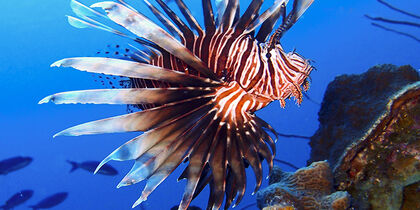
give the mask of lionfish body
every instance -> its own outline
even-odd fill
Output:
[[[190,26],[185,23],[161,0],[156,0],[167,16],[146,0],[145,3],[168,30],[164,30],[123,1],[95,3],[92,7],[100,7],[106,11],[106,16],[76,1],[71,0],[73,11],[82,19],[69,16],[69,22],[74,26],[81,28],[90,26],[131,38],[146,49],[137,51],[127,59],[119,59],[95,57],[68,58],[56,62],[52,66],[72,67],[83,71],[128,77],[131,82],[131,88],[89,90],[58,93],[44,98],[40,103],[50,102],[58,103],[131,104],[140,107],[142,111],[81,124],[67,129],[55,135],[82,135],[103,133],[145,131],[144,133],[122,145],[102,161],[98,168],[110,160],[124,161],[135,160],[135,164],[129,173],[123,178],[118,187],[134,184],[147,179],[147,184],[135,206],[146,200],[149,194],[177,167],[184,161],[189,162],[179,179],[187,179],[187,185],[179,209],[186,209],[194,197],[202,191],[205,186],[210,185],[209,209],[219,209],[226,195],[225,208],[229,208],[235,197],[237,205],[243,197],[246,188],[245,167],[250,164],[255,174],[257,182],[255,192],[259,188],[262,178],[261,162],[264,158],[269,164],[271,170],[275,153],[275,143],[266,130],[276,133],[270,125],[255,115],[255,111],[264,107],[274,100],[280,100],[283,107],[287,98],[294,96],[299,104],[302,97],[301,91],[308,88],[307,78],[312,69],[309,62],[294,52],[285,53],[278,42],[280,38],[297,20],[314,0],[295,0],[292,11],[286,16],[286,5],[289,0],[276,0],[273,5],[263,13],[258,14],[263,0],[253,0],[241,17],[238,0],[216,0],[217,16],[215,20],[210,0],[202,0],[205,29],[201,28],[182,0],[175,1]],[[137,37],[132,37],[94,20],[93,17],[108,18],[125,28]],[[269,36],[278,20],[283,14],[283,22],[273,35]],[[258,26],[260,31],[254,35]]]

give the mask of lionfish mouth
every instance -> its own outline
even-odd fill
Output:
[[[134,166],[117,186],[128,186],[147,179],[147,183],[139,199],[135,202],[134,207],[145,201],[152,191],[174,171],[184,161],[187,165],[178,179],[187,179],[186,189],[178,209],[187,209],[191,201],[209,184],[210,196],[207,209],[219,209],[225,199],[225,209],[229,208],[235,198],[235,206],[239,203],[244,195],[246,184],[245,167],[251,166],[256,176],[255,193],[262,183],[262,168],[261,163],[265,158],[271,171],[276,148],[275,143],[269,132],[277,137],[274,128],[253,113],[277,99],[282,102],[290,96],[295,96],[300,104],[302,87],[307,90],[306,80],[312,68],[303,58],[294,53],[286,55],[280,47],[272,56],[264,52],[260,44],[266,42],[280,16],[284,13],[283,22],[270,38],[268,42],[269,46],[278,45],[280,38],[298,19],[314,0],[295,0],[292,11],[285,17],[288,0],[276,0],[272,6],[260,15],[259,12],[263,0],[253,0],[244,13],[240,16],[238,0],[226,0],[216,1],[217,15],[215,20],[210,0],[202,0],[205,30],[200,26],[182,0],[175,1],[188,23],[189,27],[161,0],[156,0],[167,16],[148,1],[144,0],[146,5],[168,30],[163,29],[122,0],[118,3],[109,1],[96,3],[91,6],[105,9],[105,14],[86,6],[75,0],[71,0],[71,7],[78,17],[68,16],[69,24],[79,28],[92,27],[110,32],[135,41],[141,49],[135,48],[132,56],[122,59],[99,57],[79,57],[63,59],[52,64],[53,67],[71,67],[78,70],[101,74],[120,76],[128,78],[130,82],[129,88],[84,90],[58,93],[42,99],[39,103],[52,102],[56,104],[84,103],[101,104],[126,104],[138,106],[141,111],[85,123],[59,132],[55,136],[65,135],[70,136],[123,132],[144,132],[119,147],[101,162],[96,171],[110,160],[122,161],[135,160]],[[130,31],[134,36],[119,31],[98,21],[99,17],[108,19]]]

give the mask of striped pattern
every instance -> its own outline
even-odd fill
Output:
[[[188,179],[179,209],[187,209],[190,203],[206,186],[210,186],[210,196],[207,209],[219,209],[225,199],[224,209],[229,208],[236,197],[235,206],[239,203],[244,195],[246,186],[245,168],[249,165],[255,173],[256,180],[255,191],[259,189],[262,182],[262,161],[266,160],[271,171],[275,154],[275,142],[268,132],[277,135],[270,125],[253,113],[278,99],[284,107],[286,98],[294,96],[299,104],[302,99],[302,91],[308,88],[307,79],[312,69],[308,61],[294,52],[285,53],[278,40],[297,20],[314,0],[295,0],[292,11],[283,18],[283,22],[272,36],[268,37],[281,15],[286,13],[287,0],[275,0],[271,7],[260,14],[261,0],[253,0],[241,17],[238,0],[227,0],[217,1],[215,14],[210,0],[202,0],[204,20],[203,29],[182,0],[175,0],[187,24],[161,0],[155,0],[163,12],[148,0],[143,1],[167,30],[165,30],[121,0],[117,3],[109,1],[97,3],[91,6],[102,8],[106,14],[101,13],[73,0],[71,6],[77,17],[69,17],[69,23],[78,28],[92,27],[103,30],[134,40],[139,46],[131,46],[133,53],[125,59],[75,57],[54,62],[53,67],[71,67],[83,71],[127,77],[131,82],[131,88],[72,91],[54,94],[43,99],[39,103],[56,103],[133,104],[143,109],[137,112],[84,123],[59,132],[54,136],[67,135],[73,136],[120,132],[144,132],[116,149],[101,162],[97,170],[110,160],[122,161],[135,160],[134,166],[117,186],[121,187],[130,185],[146,180],[147,182],[142,194],[133,207],[146,200],[153,190],[173,172],[181,163],[186,162],[186,166],[179,179]],[[137,36],[129,35],[99,22],[99,18],[108,18]]]

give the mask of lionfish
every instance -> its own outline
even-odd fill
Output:
[[[299,105],[302,100],[302,91],[309,88],[308,76],[313,69],[309,61],[295,52],[286,53],[280,44],[280,39],[296,22],[314,0],[294,0],[292,10],[287,13],[288,0],[277,0],[263,13],[259,13],[263,0],[253,0],[241,16],[238,0],[215,0],[215,14],[210,0],[202,0],[205,30],[203,29],[182,0],[175,0],[187,24],[162,0],[156,0],[163,12],[147,0],[143,1],[167,30],[163,29],[124,1],[113,2],[109,1],[96,3],[89,7],[72,0],[71,5],[77,17],[68,16],[69,23],[77,28],[93,27],[132,39],[144,50],[135,47],[137,56],[124,59],[97,57],[79,57],[63,59],[52,64],[53,67],[72,67],[78,70],[130,78],[130,86],[125,88],[72,91],[54,94],[42,99],[40,103],[52,102],[56,104],[83,103],[102,104],[124,104],[135,105],[143,109],[136,112],[90,122],[69,128],[56,134],[72,136],[106,133],[143,131],[144,133],[130,140],[114,151],[101,162],[97,170],[110,160],[122,161],[135,160],[134,165],[117,187],[131,185],[147,179],[145,188],[133,207],[145,201],[152,191],[174,171],[184,161],[187,165],[178,179],[188,179],[179,209],[187,209],[191,201],[208,185],[211,191],[207,209],[219,209],[225,199],[225,209],[229,208],[236,196],[235,207],[244,195],[246,184],[245,168],[250,165],[256,177],[255,193],[262,183],[262,160],[266,160],[271,171],[276,148],[275,142],[269,133],[277,134],[268,123],[256,116],[255,112],[277,99],[284,108],[286,99],[294,97]],[[132,35],[119,31],[96,20],[98,18],[106,18],[127,29]],[[283,23],[270,36],[279,18]],[[91,8],[103,8],[105,14]]]

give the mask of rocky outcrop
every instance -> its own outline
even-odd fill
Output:
[[[339,191],[335,192],[333,188],[333,176],[329,164],[325,161],[313,163],[306,168],[302,168],[293,173],[281,171],[278,167],[275,167],[269,181],[270,185],[257,193],[257,199],[258,207],[265,210],[272,209],[302,209],[307,210],[330,209],[338,210],[348,208],[350,201],[349,196],[347,192]]]
[[[360,75],[345,75],[339,76],[328,85],[319,113],[318,119],[320,124],[318,129],[312,137],[310,142],[311,150],[311,155],[308,164],[317,161],[328,160],[333,167],[341,155],[354,140],[362,138],[375,122],[385,112],[389,98],[399,91],[405,86],[420,80],[419,74],[416,70],[409,66],[403,66],[399,67],[389,65],[380,65],[373,67],[366,72]]]
[[[332,165],[335,184],[335,189],[349,192],[354,199],[352,205],[357,209],[397,209],[404,208],[413,209],[420,204],[420,199],[415,199],[406,193],[412,191],[413,186],[418,186],[420,179],[420,81],[419,72],[408,66],[397,67],[392,65],[381,65],[372,68],[364,74],[358,75],[344,75],[338,77],[328,85],[319,115],[320,127],[312,138],[310,144],[312,148],[310,162],[326,159]]]

